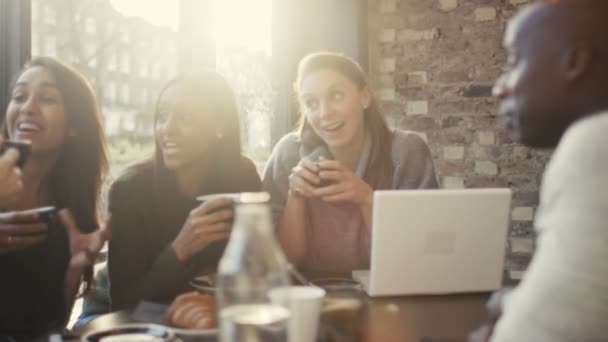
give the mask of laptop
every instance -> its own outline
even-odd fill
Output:
[[[371,269],[363,271],[353,271],[353,278],[361,283],[369,296],[422,295],[492,291],[501,287],[502,281],[507,233],[510,213],[511,189],[442,189],[438,190],[391,190],[374,192],[371,249]]]

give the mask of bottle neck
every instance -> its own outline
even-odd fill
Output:
[[[247,204],[237,204],[235,210],[235,220],[234,229],[247,234],[261,234],[263,235],[272,234],[272,225],[270,209],[267,204],[258,204],[260,203],[251,204],[245,203]]]

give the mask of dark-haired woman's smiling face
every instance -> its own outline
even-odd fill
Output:
[[[67,123],[62,94],[59,90],[52,74],[45,68],[37,66],[28,69],[21,74],[12,91],[6,114],[6,120],[9,138],[20,140],[29,140],[32,144],[32,154],[44,153],[52,151],[58,151],[64,143],[67,132]]]
[[[167,88],[161,95],[158,106],[155,123],[155,134],[157,146],[161,150],[165,166],[173,170],[190,165],[203,159],[208,153],[210,143],[215,137],[215,130],[211,125],[211,120],[206,120],[210,113],[205,113],[205,107],[196,96],[195,91],[181,84],[176,84]]]

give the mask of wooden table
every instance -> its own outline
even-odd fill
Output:
[[[393,341],[406,342],[456,342],[465,341],[469,333],[481,324],[485,316],[485,304],[489,297],[489,293],[477,294],[378,298],[366,298],[365,312],[361,316],[357,337],[353,340],[368,342],[389,342]],[[110,328],[119,325],[133,322],[130,311],[122,311],[104,315],[92,321],[83,327],[79,332],[84,333],[95,330]]]

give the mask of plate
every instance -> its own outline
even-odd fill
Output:
[[[215,295],[217,288],[216,286],[212,285],[209,281],[207,276],[200,276],[202,277],[197,277],[191,280],[190,284],[193,288],[202,293],[213,295]]]
[[[172,341],[174,338],[174,333],[170,328],[155,324],[126,324],[107,329],[94,331],[83,336],[81,341],[90,342],[117,342],[121,341],[154,342],[163,342]]]
[[[208,329],[199,330],[195,329],[183,329],[179,328],[167,327],[166,329],[170,330],[172,333],[179,337],[199,337],[214,336],[218,334],[218,328]]]

